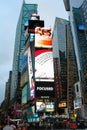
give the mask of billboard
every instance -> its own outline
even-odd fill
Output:
[[[78,30],[84,31],[85,30],[85,26],[82,24],[78,24]]]
[[[41,27],[40,28],[39,26],[35,28],[35,97],[40,98],[47,98],[54,97],[54,92],[55,94],[54,87],[54,74],[53,59],[52,41],[51,34],[51,28]]]
[[[39,47],[48,48],[52,48],[52,43],[51,32],[51,28],[40,27],[36,27],[35,30],[35,47]]]
[[[46,110],[44,111],[49,112],[53,112],[55,110],[54,106],[54,102],[47,102],[45,103],[46,105]]]
[[[55,96],[54,82],[43,81],[43,82],[38,81],[38,83],[36,80],[35,85],[35,97],[38,98],[54,98]]]
[[[52,49],[37,48],[35,50],[35,81],[52,81],[50,82],[54,81],[54,75],[53,62],[53,58],[52,53],[53,55]]]
[[[76,109],[81,108],[82,104],[82,98],[78,98],[74,100],[74,109]]]
[[[39,101],[41,102],[36,102],[36,112],[53,112],[55,110],[54,106],[54,102],[43,102]]]
[[[30,93],[30,100],[33,100],[35,97],[35,87],[34,83],[33,70],[32,64],[31,51],[29,46],[28,51],[28,67],[29,75],[29,79]]]
[[[28,32],[31,33],[35,33],[35,27],[39,26],[40,27],[44,27],[44,21],[42,20],[29,20],[28,23],[29,27],[28,25]]]

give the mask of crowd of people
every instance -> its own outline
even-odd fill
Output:
[[[2,128],[1,126],[0,130],[21,130],[21,126],[20,128],[16,123],[5,121],[4,123],[3,121]]]

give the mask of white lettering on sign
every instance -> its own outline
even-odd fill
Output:
[[[53,87],[37,87],[37,90],[41,90],[44,91],[42,90],[47,91],[53,91]]]

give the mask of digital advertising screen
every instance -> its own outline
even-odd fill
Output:
[[[51,32],[51,28],[40,27],[36,27],[35,30],[35,47],[41,47],[45,48],[43,47],[48,48],[52,48],[52,41]]]
[[[53,60],[53,53],[52,49],[48,49],[47,47],[47,49],[41,48],[35,48],[35,81],[52,81],[53,83],[54,79],[54,75]]]
[[[54,82],[50,82],[46,81],[48,82],[44,81],[45,82],[36,81],[35,84],[35,97],[38,98],[54,98],[55,97],[55,93]]]
[[[28,23],[29,26],[28,29],[29,27],[28,32],[31,33],[35,33],[35,29],[37,26],[42,27],[44,27],[44,21],[42,20],[29,20]]]
[[[54,102],[36,102],[36,112],[44,112],[42,111],[47,112],[53,112],[55,110],[54,107]]]
[[[55,110],[54,107],[54,102],[47,102],[45,103],[46,107],[45,111],[48,112],[53,112]]]
[[[36,110],[37,112],[41,111],[45,111],[45,103],[43,102],[36,102]]]
[[[85,27],[83,24],[78,24],[78,29],[82,31],[84,31]]]
[[[33,71],[32,64],[31,51],[29,46],[28,51],[28,66],[29,76],[30,90],[30,100],[33,100],[35,97],[35,87],[34,82]]]

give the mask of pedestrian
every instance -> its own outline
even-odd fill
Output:
[[[70,125],[70,128],[74,130],[76,130],[77,126],[76,122],[73,121]]]
[[[6,123],[5,121],[4,125],[3,130],[14,130],[7,121]]]

